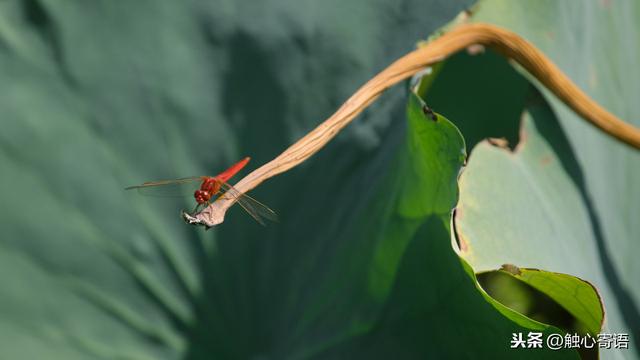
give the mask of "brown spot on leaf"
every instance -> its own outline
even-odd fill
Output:
[[[458,241],[458,245],[461,253],[464,253],[468,251],[468,243],[458,232],[458,236],[456,237]]]
[[[519,132],[519,140],[514,150],[514,153],[519,153],[525,145],[528,140],[528,134],[525,130],[525,120],[524,118],[521,122]]]
[[[513,275],[521,275],[521,273],[520,268],[515,265],[511,264],[503,264],[500,269],[501,270],[509,273]]]
[[[437,116],[434,112],[428,105],[424,104],[422,106],[422,110],[424,114],[428,116],[432,121],[437,122]]]
[[[555,33],[552,31],[547,31],[545,33],[544,31],[544,35],[549,39],[547,40],[554,40],[555,38]]]
[[[544,156],[540,159],[540,164],[543,166],[545,166],[551,163],[553,159],[553,157],[549,154]]]
[[[462,211],[459,207],[454,209],[454,214],[453,212],[452,220],[453,234],[457,243],[460,252],[463,253],[469,250],[468,242],[461,233],[458,228],[457,223],[462,217]]]
[[[487,138],[487,140],[491,145],[504,149],[508,149],[508,141],[504,138]]]

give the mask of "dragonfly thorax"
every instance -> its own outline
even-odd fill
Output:
[[[195,191],[194,196],[198,204],[202,204],[208,202],[211,198],[213,196],[219,192],[221,184],[215,177],[209,177],[204,179],[200,187],[200,189]]]

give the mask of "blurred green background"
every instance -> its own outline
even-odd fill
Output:
[[[270,160],[334,112],[361,84],[473,4],[472,0],[386,1],[160,1],[0,0],[0,230],[0,359],[131,359],[482,358],[540,358],[541,352],[509,352],[510,334],[529,329],[502,315],[480,292],[451,247],[448,218],[457,197],[457,163],[440,176],[448,181],[444,205],[403,217],[402,201],[420,194],[441,195],[424,173],[411,175],[411,164],[421,153],[406,147],[415,125],[407,124],[408,85],[391,88],[318,154],[300,166],[261,185],[250,194],[277,211],[281,221],[264,228],[234,207],[222,225],[209,232],[183,224],[178,211],[192,208],[193,199],[146,198],[122,189],[145,181],[197,175],[213,175],[245,156],[253,157],[245,173]],[[584,124],[548,94],[541,95],[503,59],[489,52],[477,57],[461,54],[449,60],[425,100],[459,127],[469,150],[486,137],[504,137],[517,144],[520,115],[532,96],[554,110],[551,133],[569,133],[559,141],[573,149],[566,162],[582,168],[582,180],[575,185],[593,204],[601,230],[591,246],[604,264],[592,273],[609,288],[604,304],[614,314],[610,331],[627,332],[636,341],[640,328],[636,299],[640,296],[637,234],[640,230],[640,157]],[[637,126],[640,113],[632,100],[640,97],[637,67],[639,6],[631,1],[577,3],[484,1],[476,18],[511,28],[533,41],[582,87],[606,107]],[[448,135],[457,157],[461,148],[456,130],[435,128],[419,142]],[[608,353],[611,358],[635,358],[639,352],[633,349]],[[545,356],[576,358],[576,352],[553,352]],[[577,260],[572,275],[592,265]]]

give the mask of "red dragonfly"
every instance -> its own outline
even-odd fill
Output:
[[[232,198],[250,215],[261,225],[265,225],[265,219],[273,221],[277,221],[277,214],[265,205],[236,189],[226,182],[249,163],[250,158],[246,157],[219,174],[213,177],[209,176],[200,176],[183,178],[172,180],[165,180],[150,182],[146,182],[140,185],[132,186],[125,188],[127,190],[136,189],[143,193],[151,195],[156,194],[164,194],[164,190],[172,187],[168,185],[191,185],[200,182],[200,187],[194,193],[194,197],[197,203],[194,213],[200,209],[211,204],[211,199],[216,195],[221,194],[216,200],[223,198]]]

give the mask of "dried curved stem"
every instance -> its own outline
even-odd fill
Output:
[[[530,43],[513,32],[488,24],[468,24],[459,26],[424,46],[403,56],[370,80],[353,94],[334,114],[274,159],[249,174],[236,184],[235,188],[242,192],[248,192],[269,178],[284,172],[301,163],[318,151],[365,108],[379,97],[382,92],[426,67],[472,45],[479,44],[490,47],[517,62],[579,115],[593,125],[613,137],[633,147],[640,149],[640,130],[622,121],[599,105],[581,90],[554,64],[540,51]],[[234,199],[221,199],[194,216],[183,215],[188,222],[207,226],[213,226],[223,222],[225,211],[234,204]]]

